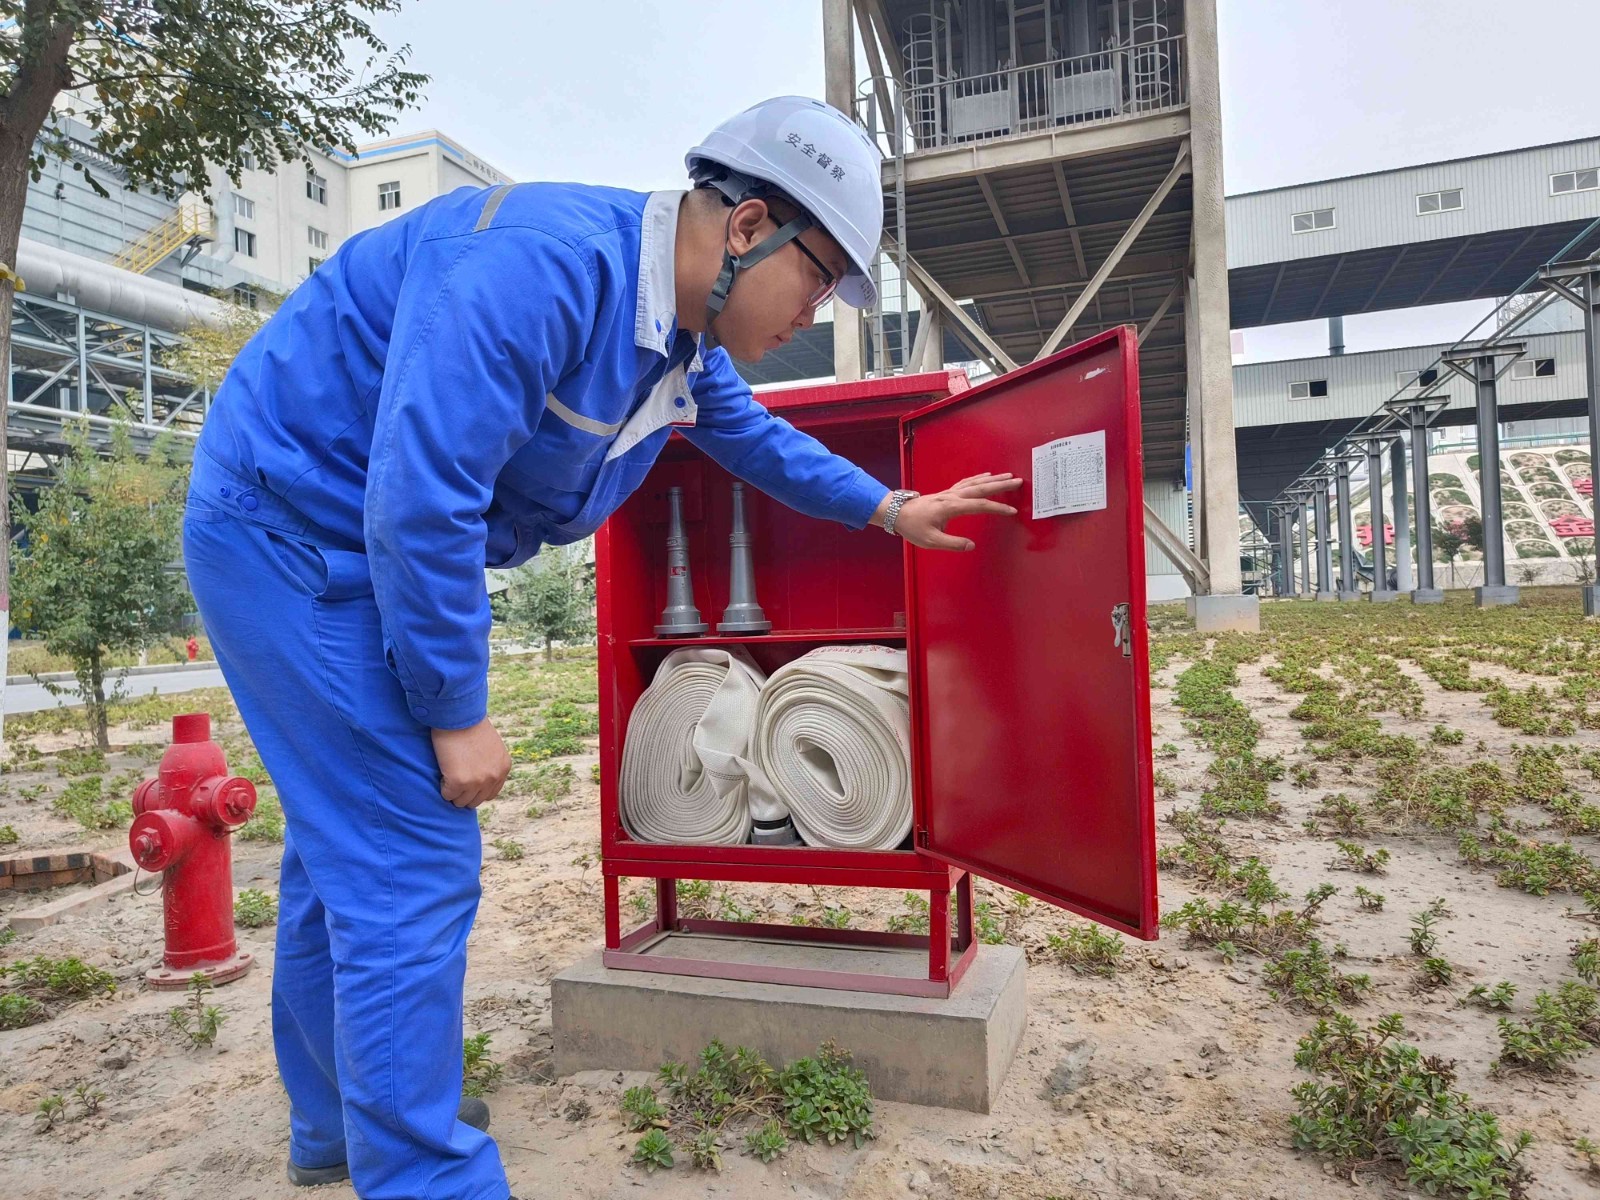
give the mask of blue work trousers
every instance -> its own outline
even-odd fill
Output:
[[[430,731],[409,715],[402,686],[385,664],[382,630],[364,553],[322,547],[307,539],[307,522],[279,500],[198,453],[182,536],[190,584],[221,670],[284,808],[286,823],[272,997],[273,1034],[278,1065],[290,1102],[290,1156],[297,1165],[319,1168],[345,1160],[361,1200],[506,1200],[509,1186],[494,1141],[456,1118],[462,1083],[463,996],[466,944],[480,897],[481,841],[475,814],[442,799]]]

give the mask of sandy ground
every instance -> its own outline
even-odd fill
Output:
[[[633,1143],[616,1114],[626,1076],[550,1077],[549,978],[601,941],[598,873],[571,864],[597,844],[597,800],[586,757],[571,760],[579,781],[572,794],[535,819],[517,801],[498,803],[485,836],[484,895],[468,973],[466,1029],[491,1033],[504,1082],[489,1098],[513,1189],[524,1198],[723,1195],[888,1200],[906,1197],[1145,1197],[1158,1200],[1408,1195],[1391,1176],[1340,1174],[1288,1144],[1294,1047],[1313,1019],[1272,1001],[1251,958],[1229,965],[1173,936],[1127,947],[1128,968],[1108,979],[1079,975],[1040,954],[1045,937],[1073,920],[1036,904],[1012,936],[1030,949],[1028,1026],[996,1111],[987,1116],[879,1103],[876,1140],[860,1151],[796,1146],[770,1166],[730,1151],[720,1177],[679,1168],[647,1178],[627,1163]],[[166,1016],[176,999],[144,989],[141,974],[161,953],[161,901],[131,894],[0,949],[0,958],[75,954],[114,973],[120,986],[115,998],[77,1002],[44,1024],[0,1034],[0,1146],[10,1200],[90,1197],[253,1200],[351,1194],[347,1183],[303,1193],[285,1183],[286,1103],[274,1069],[268,1023],[272,930],[240,931],[241,944],[258,955],[258,969],[215,994],[227,1017],[215,1050],[190,1050],[174,1038]],[[1459,864],[1451,837],[1372,838],[1395,858],[1378,881],[1327,870],[1334,846],[1300,827],[1325,792],[1363,787],[1360,777],[1304,790],[1282,780],[1271,789],[1288,810],[1280,822],[1239,822],[1230,826],[1296,895],[1326,878],[1342,889],[1325,907],[1324,941],[1349,946],[1348,969],[1371,972],[1377,992],[1356,1015],[1401,1011],[1420,1046],[1458,1061],[1461,1087],[1501,1115],[1506,1128],[1535,1133],[1533,1198],[1596,1195],[1568,1146],[1579,1135],[1600,1138],[1599,1050],[1563,1079],[1493,1074],[1495,1016],[1454,1003],[1472,981],[1513,980],[1523,1001],[1567,977],[1567,943],[1593,928],[1564,917],[1564,900],[1505,890]],[[51,813],[47,799],[65,783],[47,767],[4,776],[0,823],[14,824],[26,850],[86,841],[80,830]],[[1496,759],[1528,739],[1494,724],[1477,693],[1444,693],[1418,673],[1427,697],[1419,720],[1390,718],[1395,729],[1421,738],[1439,721],[1465,731],[1464,762],[1480,737]],[[1177,780],[1177,795],[1159,800],[1160,815],[1197,800],[1208,756],[1188,739],[1170,691],[1178,660],[1155,676],[1154,742],[1176,744],[1179,757],[1157,762]],[[1309,762],[1290,698],[1261,674],[1269,659],[1241,667],[1238,694],[1264,726],[1262,751]],[[1451,991],[1417,994],[1405,933],[1410,916],[1438,895],[1449,901],[1439,951],[1465,971]],[[899,893],[812,894],[809,889],[731,889],[742,905],[778,914],[823,900],[849,905],[858,924],[879,923],[901,908]],[[40,1099],[82,1083],[106,1093],[100,1112],[39,1132],[33,1115]],[[277,845],[245,841],[236,846],[237,884],[275,890]],[[1349,893],[1362,881],[1389,895],[1383,913],[1361,913]],[[1192,896],[1184,880],[1162,876],[1163,911]],[[527,856],[507,862],[488,841],[516,837]],[[117,743],[162,741],[161,728],[115,732]],[[126,753],[114,755],[109,775],[148,767]],[[33,739],[45,751],[71,742],[65,735]],[[86,839],[109,847],[126,835],[115,830]],[[1576,742],[1600,750],[1600,734],[1580,730]],[[19,790],[42,783],[46,794],[30,803]],[[568,1119],[580,1098],[590,1115]]]

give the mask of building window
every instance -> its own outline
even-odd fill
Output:
[[[1294,214],[1292,218],[1292,232],[1298,234],[1335,228],[1335,209],[1327,208]]]
[[[1556,376],[1556,367],[1554,358],[1539,358],[1535,359],[1521,359],[1513,364],[1510,376],[1514,379],[1548,378]]]
[[[314,248],[320,250],[326,250],[328,245],[328,236],[326,232],[315,227],[308,227],[308,242]]]
[[[380,211],[398,210],[401,206],[400,182],[389,182],[380,184],[378,190]]]
[[[1551,176],[1551,194],[1561,194],[1581,191],[1600,190],[1600,168],[1589,169],[1555,174]]]
[[[236,285],[232,291],[233,298],[236,303],[253,310],[257,309],[259,305],[259,296],[253,288],[247,285]]]
[[[239,163],[242,169],[247,170],[255,170],[257,167],[257,161],[253,152],[248,149],[241,149],[238,155]]]
[[[257,251],[257,238],[256,233],[235,227],[234,232],[234,245],[235,251],[249,257],[256,257]]]
[[[308,167],[306,181],[306,192],[307,198],[317,203],[327,205],[327,179]]]
[[[313,273],[326,261],[324,258],[316,257],[309,257],[309,263],[308,274]]]
[[[256,216],[255,205],[253,200],[238,194],[233,194],[233,211],[235,216],[253,220]]]
[[[1305,381],[1291,382],[1289,386],[1289,399],[1294,400],[1303,400],[1313,398],[1325,398],[1328,394],[1328,385],[1326,380],[1311,380]]]
[[[1463,193],[1461,189],[1449,189],[1430,193],[1420,194],[1416,197],[1417,215],[1461,210],[1463,206]]]
[[[1412,390],[1431,386],[1438,381],[1438,369],[1431,368],[1420,371],[1405,371],[1397,372],[1397,379],[1402,390]]]

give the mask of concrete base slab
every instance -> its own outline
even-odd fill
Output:
[[[1411,594],[1413,605],[1434,604],[1442,604],[1444,600],[1444,593],[1442,589],[1427,589],[1419,588],[1413,590]]]
[[[555,1069],[560,1076],[593,1069],[655,1071],[667,1059],[690,1063],[712,1039],[757,1050],[776,1065],[815,1053],[821,1043],[832,1038],[865,1071],[874,1095],[889,1100],[987,1113],[994,1103],[1026,1024],[1024,957],[1017,947],[983,945],[953,994],[944,1000],[735,981],[606,968],[597,952],[554,976],[551,987]],[[701,934],[674,934],[651,948],[661,953],[811,967],[815,969],[913,975],[926,973],[927,952],[765,941]]]
[[[1315,600],[1318,602],[1335,602],[1339,598],[1337,593],[1329,591],[1320,591],[1315,594]]]
[[[1358,601],[1363,599],[1364,593],[1357,591],[1342,590],[1337,593],[1338,601],[1343,602]]]
[[[1371,599],[1373,603],[1390,603],[1397,602],[1404,598],[1407,593],[1391,590],[1379,591],[1372,592]]]
[[[1512,585],[1491,586],[1477,587],[1474,591],[1477,606],[1481,608],[1518,605],[1520,601],[1519,587]]]
[[[1224,595],[1192,596],[1188,598],[1188,615],[1195,623],[1197,631],[1202,633],[1231,631],[1260,632],[1260,610],[1258,597],[1252,595],[1228,594]]]

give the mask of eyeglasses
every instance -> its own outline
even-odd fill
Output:
[[[836,292],[839,281],[821,260],[796,237],[793,243],[816,267],[822,276],[823,282],[808,298],[805,308],[814,310],[827,301]]]

